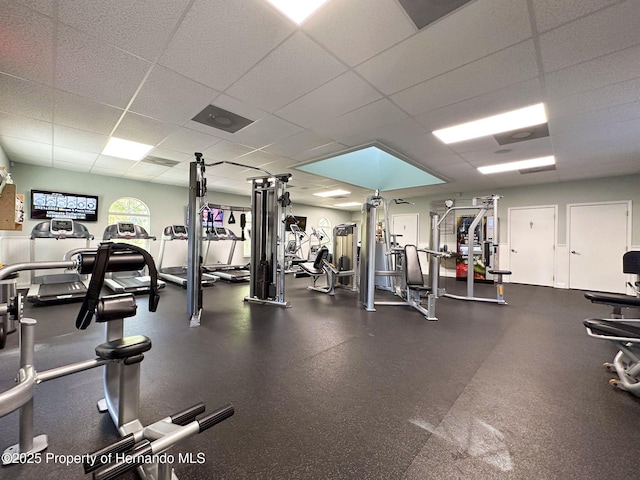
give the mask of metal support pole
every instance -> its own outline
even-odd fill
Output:
[[[469,228],[468,235],[468,245],[467,268],[467,297],[473,298],[474,282],[474,241],[475,229],[481,221],[486,213],[486,208],[481,208]]]
[[[188,207],[188,227],[189,231],[188,240],[187,291],[187,312],[190,317],[190,327],[199,327],[202,308],[201,259],[201,248],[202,226],[200,207],[200,198],[204,195],[206,187],[204,184],[204,178],[203,174],[204,166],[201,162],[195,161],[190,164],[189,202]]]

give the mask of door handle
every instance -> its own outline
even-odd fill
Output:
[[[513,253],[517,253],[517,250],[513,249],[511,249],[512,254]]]
[[[581,255],[580,253],[574,250],[573,251],[572,249],[571,254],[577,255]]]

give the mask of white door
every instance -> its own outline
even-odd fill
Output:
[[[629,242],[629,219],[630,201],[613,203],[568,205],[568,219],[569,231],[568,235],[569,257],[569,288],[574,289],[592,290],[606,292],[625,293],[626,277],[622,270],[622,256],[627,250]]]
[[[409,245],[418,245],[418,227],[419,217],[418,213],[412,213],[410,214],[400,214],[392,215],[392,223],[391,234],[397,235],[397,243],[402,246]]]
[[[518,208],[509,208],[509,268],[512,272],[509,282],[545,286],[553,286],[554,282],[555,251],[556,235],[556,206],[546,206],[544,207]]]

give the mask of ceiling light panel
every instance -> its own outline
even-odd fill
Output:
[[[321,7],[328,0],[266,0],[293,21],[299,25]]]
[[[491,174],[511,171],[532,169],[546,166],[555,165],[555,156],[546,156],[548,157],[543,157],[519,161],[502,164],[480,167],[477,169],[484,174]]]
[[[535,105],[534,105],[474,121],[431,132],[444,143],[449,144],[482,137],[525,128],[546,123],[547,119],[543,102]]]
[[[111,137],[101,154],[104,155],[132,160],[140,160],[146,156],[148,152],[152,150],[154,146],[122,139],[115,137]]]
[[[335,207],[346,207],[359,206],[363,204],[360,202],[345,202],[347,203],[334,204]]]

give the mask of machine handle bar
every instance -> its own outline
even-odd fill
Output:
[[[178,430],[168,434],[152,442],[145,441],[137,445],[132,452],[122,460],[105,466],[93,474],[93,480],[114,480],[133,469],[138,467],[144,463],[150,455],[159,454],[185,438],[200,433],[234,415],[234,405],[228,404],[201,419],[192,421]],[[196,409],[197,405],[191,408]]]

